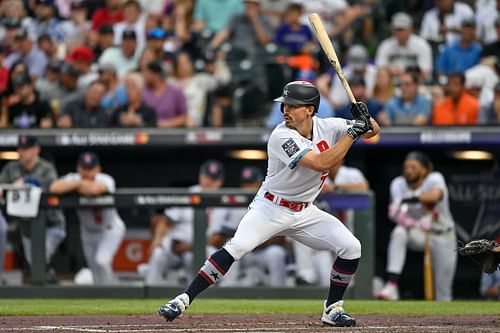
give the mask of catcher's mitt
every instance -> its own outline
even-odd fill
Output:
[[[473,260],[480,266],[482,271],[486,273],[492,273],[496,271],[499,267],[500,261],[500,245],[494,241],[484,239],[480,239],[471,241],[462,246],[458,247],[458,252],[460,255],[469,257]]]

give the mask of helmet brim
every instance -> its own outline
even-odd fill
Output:
[[[304,101],[289,97],[285,97],[281,96],[277,98],[272,101],[279,102],[284,104],[293,105],[307,105],[307,103],[304,103]]]

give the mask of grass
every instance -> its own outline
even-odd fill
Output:
[[[166,300],[152,299],[0,299],[0,316],[29,315],[115,315],[154,314],[159,305]],[[465,301],[441,302],[407,301],[390,302],[372,301],[353,301],[345,302],[345,307],[348,312],[354,314],[375,314],[420,316],[427,315],[500,315],[500,302]],[[189,313],[206,314],[243,314],[247,313],[260,314],[316,314],[322,312],[322,303],[318,300],[255,300],[197,299],[189,309]]]

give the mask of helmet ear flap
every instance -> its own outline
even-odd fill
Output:
[[[281,103],[280,106],[280,110],[283,115],[284,112],[284,103]]]

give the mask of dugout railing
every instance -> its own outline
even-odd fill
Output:
[[[121,209],[140,207],[163,208],[176,206],[193,207],[195,211],[193,261],[195,273],[205,260],[206,229],[206,219],[205,208],[210,207],[237,207],[248,206],[256,193],[238,189],[227,188],[214,192],[190,193],[186,189],[174,188],[122,188],[111,194],[95,197],[90,197],[75,195],[56,195],[44,193],[40,200],[40,209],[67,209],[115,207]],[[93,287],[46,285],[45,244],[46,225],[43,219],[36,217],[31,221],[32,250],[31,285],[0,287],[0,297],[167,297],[182,289],[173,287],[119,285],[115,287]],[[375,268],[375,229],[374,196],[370,190],[366,192],[346,193],[334,192],[322,195],[317,200],[333,211],[354,209],[353,220],[356,235],[362,243],[363,252],[353,287],[348,290],[350,298],[367,299],[372,297],[372,284]],[[285,287],[281,288],[251,287],[216,288],[208,289],[204,295],[210,297],[286,298],[300,298],[323,297],[326,288],[314,287]],[[24,188],[7,187],[6,191],[24,191]]]

